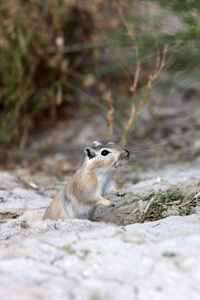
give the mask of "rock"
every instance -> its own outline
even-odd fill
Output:
[[[16,177],[10,175],[6,172],[0,172],[1,183],[4,189],[0,191],[0,218],[6,221],[10,216],[16,217],[20,216],[25,212],[29,211],[28,216],[30,216],[30,210],[34,215],[38,215],[39,219],[41,219],[40,209],[47,207],[51,201],[48,197],[44,197],[34,190],[30,189],[24,188],[22,183],[16,179]],[[38,213],[36,212],[38,209]]]
[[[13,235],[8,239],[1,240],[0,257],[1,283],[0,292],[5,298],[20,299],[16,291],[22,291],[21,296],[36,300],[40,291],[40,299],[63,299],[64,295],[66,299],[90,299],[97,297],[101,299],[134,299],[138,294],[141,300],[152,299],[174,299],[179,296],[182,300],[191,299],[197,299],[200,291],[199,284],[200,260],[200,215],[194,215],[187,217],[170,217],[160,221],[125,226],[125,231],[119,227],[102,223],[97,223],[84,220],[47,221],[31,222],[29,229],[12,228]]]
[[[19,218],[19,220],[21,220],[34,221],[43,220],[44,212],[45,214],[45,209],[38,209],[34,210],[30,210],[24,211],[22,215]]]
[[[121,214],[126,213],[128,206],[130,211],[143,211],[145,203],[139,196],[145,195],[151,190],[156,191],[172,188],[176,181],[176,186],[194,192],[194,196],[198,199],[200,174],[198,170],[172,170],[148,173],[140,174],[141,182],[135,185],[125,185],[127,196],[123,199],[117,199],[113,195],[111,199],[117,205],[113,208],[98,207],[96,218],[99,218],[100,222],[92,222],[88,220],[42,220],[43,214],[51,199],[38,193],[38,191],[26,188],[15,177],[0,173],[0,178],[6,183],[4,191],[0,189],[0,213],[21,212],[21,217],[0,224],[0,294],[2,299],[23,300],[47,299],[52,300],[72,299],[77,300],[112,299],[119,300],[123,299],[156,300],[164,299],[199,300],[200,290],[200,212],[196,209],[198,213],[188,216],[170,216],[162,220],[140,224],[132,224],[119,227]],[[106,223],[101,220],[112,221],[112,223]]]

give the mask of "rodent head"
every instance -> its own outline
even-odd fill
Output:
[[[128,160],[130,155],[129,151],[112,142],[110,142],[106,144],[102,144],[96,141],[94,143],[93,141],[94,146],[93,148],[87,147],[84,149],[86,156],[87,161],[91,168],[98,170],[99,169],[104,169],[106,170],[112,168],[117,168],[126,164]]]

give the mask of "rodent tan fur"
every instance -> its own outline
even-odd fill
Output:
[[[103,145],[95,141],[93,149],[88,147],[84,149],[86,156],[84,161],[80,168],[76,171],[71,180],[64,188],[60,190],[47,209],[43,219],[72,219],[76,218],[83,219],[91,219],[98,204],[102,204],[105,206],[112,206],[112,202],[104,198],[104,195],[111,190],[118,196],[122,196],[126,194],[117,190],[116,190],[112,181],[112,177],[117,168],[126,164],[129,158],[129,151],[122,148],[118,145],[111,142]]]

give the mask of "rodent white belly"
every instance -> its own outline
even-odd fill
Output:
[[[111,174],[102,174],[98,176],[99,180],[98,185],[98,193],[102,196],[104,196],[107,192],[108,194],[108,192],[113,184],[111,178]]]

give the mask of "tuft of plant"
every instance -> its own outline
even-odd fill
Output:
[[[189,215],[195,212],[195,208],[198,204],[198,201],[194,193],[188,194],[190,195],[185,195],[177,191],[169,190],[167,190],[167,191],[155,193],[155,192],[152,193],[145,198],[144,201],[146,200],[147,202],[146,207],[145,205],[144,211],[139,220],[140,224],[146,221],[155,221],[164,217],[162,214],[170,209],[171,210],[176,210],[181,216],[185,215]]]
[[[90,300],[103,300],[103,298],[101,297],[102,296],[97,293],[95,293],[91,296]]]
[[[24,229],[27,229],[29,226],[27,222],[27,220],[24,220],[20,221],[20,227]]]
[[[64,247],[64,249],[67,253],[72,254],[76,253],[76,252],[72,247],[70,244],[66,244]]]
[[[173,257],[177,256],[177,253],[170,251],[165,251],[162,255],[165,257],[169,258],[173,258]]]

